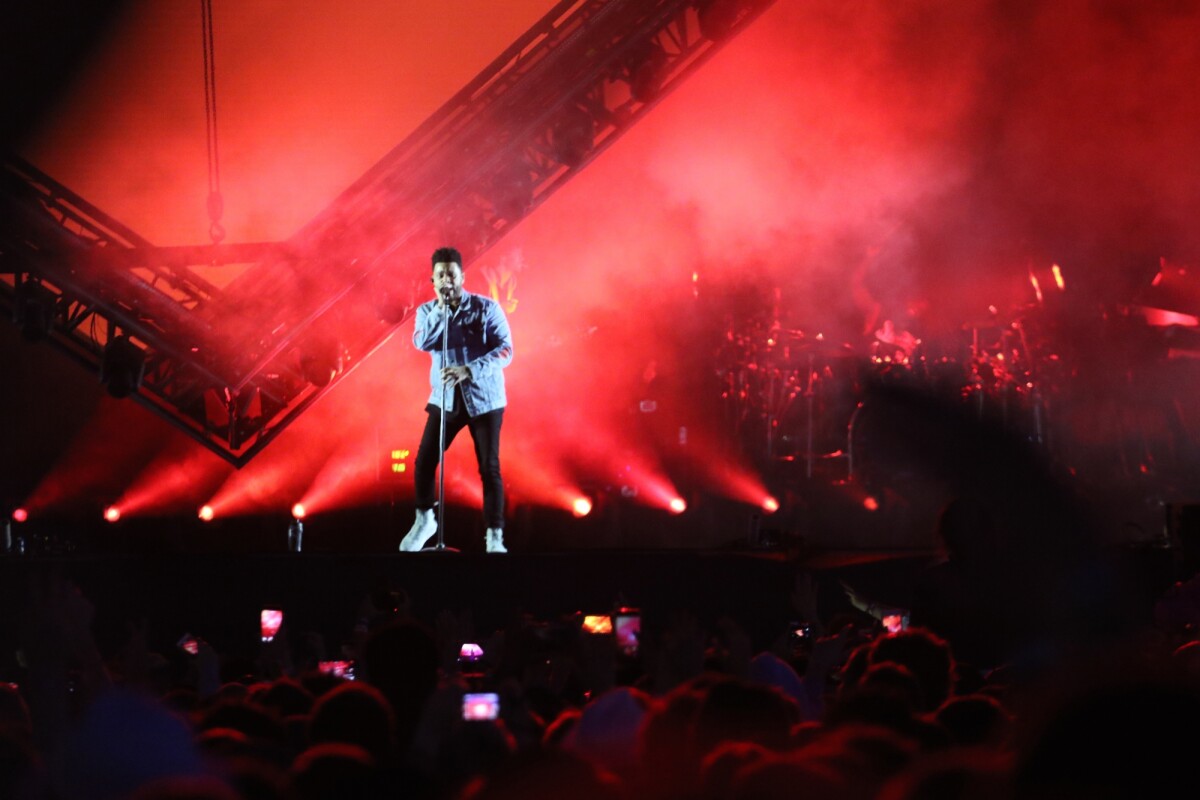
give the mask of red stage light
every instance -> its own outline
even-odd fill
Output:
[[[572,512],[575,517],[581,518],[589,514],[592,509],[592,502],[586,497],[579,497],[573,501],[572,508]]]
[[[18,523],[24,523],[28,518],[28,513],[26,509],[22,508],[17,508],[11,513],[12,520]]]
[[[676,497],[671,500],[668,505],[669,510],[674,514],[681,514],[687,509],[687,503],[682,498]]]
[[[211,521],[214,517],[214,509],[209,505],[204,505],[199,511],[199,518],[206,522]]]
[[[871,496],[867,496],[863,501],[863,507],[867,510],[873,512],[878,510],[880,506],[878,500]]]
[[[777,499],[772,496],[768,496],[763,499],[761,506],[766,513],[771,514],[779,510],[779,503]]]
[[[121,516],[120,510],[115,506],[109,506],[104,512],[104,517],[108,522],[113,523],[117,522]]]
[[[297,503],[292,506],[291,512],[293,517],[298,520],[302,520],[306,515],[306,510],[304,505],[300,503]]]

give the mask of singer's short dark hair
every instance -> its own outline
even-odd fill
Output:
[[[432,255],[431,264],[431,268],[439,263],[457,263],[463,270],[465,267],[461,254],[456,248],[450,247],[442,247],[435,250]]]

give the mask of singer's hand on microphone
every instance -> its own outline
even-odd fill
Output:
[[[442,377],[444,384],[449,387],[453,387],[459,384],[470,380],[471,376],[469,368],[465,366],[452,366],[442,368]]]

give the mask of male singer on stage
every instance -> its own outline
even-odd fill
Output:
[[[483,490],[483,513],[487,527],[485,544],[488,553],[507,553],[503,540],[504,498],[499,456],[501,427],[506,400],[503,369],[513,360],[513,346],[508,322],[501,306],[489,297],[465,291],[462,257],[455,248],[439,248],[432,254],[432,281],[437,297],[417,308],[413,341],[416,348],[431,353],[431,394],[426,408],[428,415],[415,463],[416,521],[399,546],[400,551],[419,551],[437,531],[435,479],[439,458],[439,432],[443,412],[445,416],[445,447],[465,427],[469,429],[474,444]],[[443,334],[449,325],[447,352],[443,355]]]

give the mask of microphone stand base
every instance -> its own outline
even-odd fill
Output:
[[[417,552],[434,552],[457,553],[462,552],[456,548],[451,547],[444,545],[436,545],[424,548]]]

